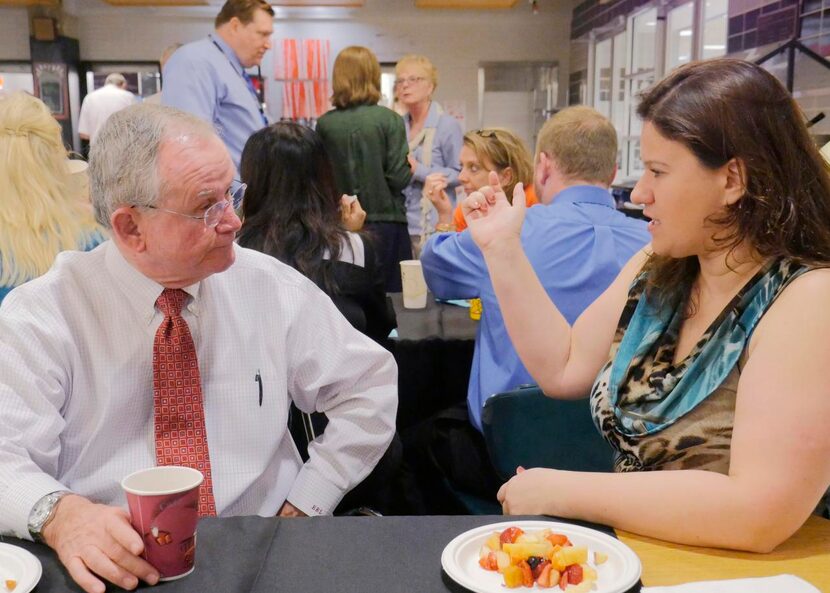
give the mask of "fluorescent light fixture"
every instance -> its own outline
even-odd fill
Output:
[[[679,31],[679,36],[682,37],[691,37],[692,33],[691,29],[683,29]]]
[[[683,55],[679,56],[678,57],[678,62],[685,62],[689,61],[689,56]]]
[[[656,24],[656,22],[654,21],[649,21],[645,23],[644,22],[645,26],[655,26]]]
[[[704,51],[705,50],[725,50],[727,46],[720,44],[708,44],[703,46]]]

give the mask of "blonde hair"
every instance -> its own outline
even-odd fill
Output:
[[[617,137],[615,129],[609,120],[597,111],[587,106],[574,106],[561,110],[544,124],[538,135],[536,154],[544,153],[555,162],[562,174],[568,179],[607,184],[611,182],[615,172],[617,153]]]
[[[337,55],[333,68],[333,89],[332,104],[338,108],[345,108],[355,105],[378,103],[381,97],[380,86],[381,71],[380,66],[374,53],[366,47],[358,46],[351,46],[344,49]]]
[[[511,182],[503,186],[508,199],[512,201],[513,189],[518,182],[522,182],[525,187],[531,186],[533,182],[533,167],[530,154],[524,142],[512,132],[504,128],[489,128],[468,132],[464,137],[464,145],[472,149],[480,161],[488,160],[499,173],[510,167],[512,174]]]
[[[396,76],[400,75],[400,70],[407,66],[415,66],[424,70],[427,80],[432,84],[434,92],[438,85],[438,73],[436,68],[428,58],[422,55],[412,54],[407,54],[400,59],[396,64],[395,69]]]
[[[88,208],[84,209],[81,196],[69,196],[70,173],[66,163],[68,155],[63,145],[60,126],[42,101],[24,92],[17,92],[0,97],[0,177],[4,184],[0,206],[0,285],[17,286],[48,271],[59,252],[83,247],[99,229],[95,223]]]

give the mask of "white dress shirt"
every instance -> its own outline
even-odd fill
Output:
[[[236,246],[236,262],[226,271],[185,289],[191,296],[183,313],[196,344],[201,376],[215,499],[218,515],[274,515],[286,499],[309,515],[330,514],[345,493],[368,475],[392,440],[397,403],[397,368],[391,355],[350,326],[323,292],[295,270],[266,255]],[[128,264],[113,242],[107,241],[91,252],[64,252],[48,273],[13,290],[0,306],[0,532],[28,538],[27,519],[36,501],[49,492],[66,488],[100,503],[125,506],[120,480],[131,472],[155,465],[152,366],[153,337],[163,317],[154,304],[163,288]],[[330,421],[323,435],[310,445],[308,462],[303,465],[286,425],[291,400],[302,410],[325,412]]]
[[[135,95],[110,83],[87,94],[82,103],[79,118],[78,129],[80,134],[84,134],[89,137],[90,144],[95,142],[98,132],[110,116],[114,113],[131,105],[135,102]]]

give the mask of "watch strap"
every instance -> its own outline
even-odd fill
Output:
[[[60,499],[71,492],[67,490],[62,490],[49,493],[40,498],[35,504],[32,509],[29,516],[28,526],[29,532],[35,542],[43,542],[42,531],[54,515],[56,505]]]

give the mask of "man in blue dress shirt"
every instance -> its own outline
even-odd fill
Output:
[[[161,102],[191,113],[211,123],[227,147],[238,172],[242,149],[250,136],[268,123],[255,89],[245,69],[259,65],[271,45],[274,11],[266,0],[227,0],[215,20],[215,31],[206,38],[183,46],[175,52],[163,69],[164,83]]]
[[[630,257],[647,243],[649,238],[644,221],[632,219],[617,211],[608,187],[616,174],[617,138],[612,124],[594,109],[579,106],[565,109],[546,122],[538,136],[534,181],[541,203],[529,209],[522,230],[522,243],[533,267],[552,300],[571,324],[607,288]],[[534,381],[520,360],[508,335],[483,257],[468,232],[435,234],[426,244],[421,257],[427,285],[436,297],[450,299],[481,298],[484,312],[478,330],[468,390],[467,409],[451,409],[433,418],[430,426],[420,428],[419,443],[430,442],[431,454],[423,457],[436,460],[438,472],[460,489],[494,499],[499,481],[490,463],[482,437],[481,412],[485,402],[491,395]],[[442,512],[427,508],[427,512]]]

